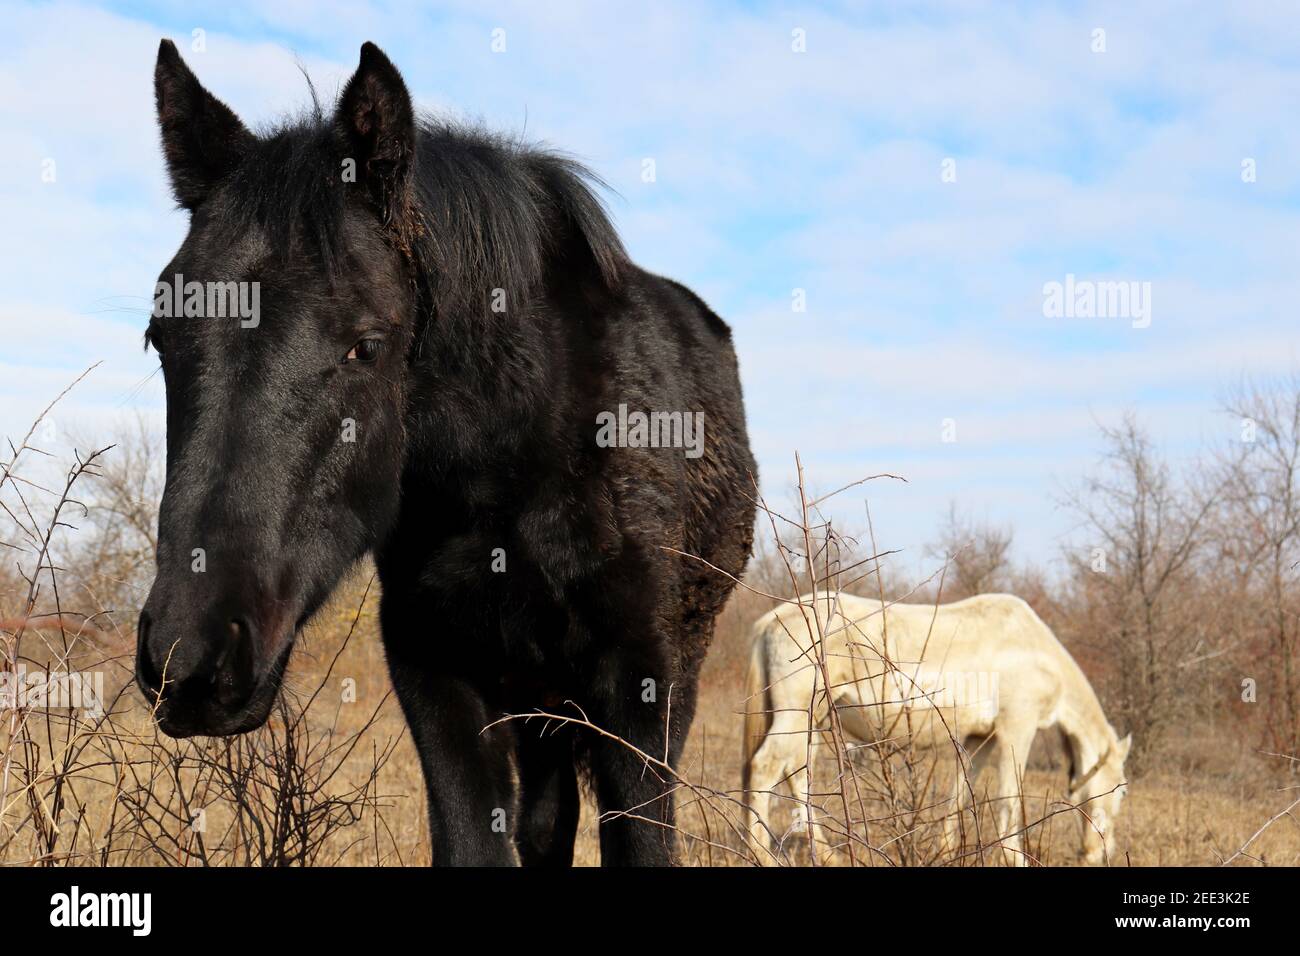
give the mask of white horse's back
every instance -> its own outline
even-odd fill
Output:
[[[819,634],[824,637],[824,653],[830,680],[842,702],[858,705],[844,710],[845,718],[859,725],[854,732],[868,741],[885,732],[906,709],[916,718],[928,712],[959,723],[959,732],[974,735],[991,733],[994,715],[1010,710],[1035,716],[1036,727],[1052,723],[1063,686],[1082,676],[1050,630],[1022,599],[1002,594],[983,595],[945,605],[889,604],[852,594],[819,595],[815,616],[805,608],[785,604],[764,616],[753,626],[757,641],[764,645],[772,696],[788,703],[801,699],[805,707],[811,698],[815,674],[810,650]],[[943,739],[948,736],[942,725],[929,728]]]

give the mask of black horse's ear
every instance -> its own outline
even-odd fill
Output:
[[[335,117],[335,126],[342,140],[344,153],[343,174],[345,182],[354,181],[365,186],[376,204],[382,221],[404,231],[410,202],[412,166],[415,150],[415,118],[411,98],[399,71],[375,44],[367,42],[361,46],[359,67],[344,88]]]
[[[172,41],[165,39],[160,44],[155,71],[155,90],[157,111],[165,157],[176,199],[183,207],[192,210],[200,204],[215,183],[234,168],[253,140],[253,136],[230,108],[206,90],[187,66]]]

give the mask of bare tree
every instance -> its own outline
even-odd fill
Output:
[[[926,545],[926,557],[948,563],[943,586],[943,598],[959,599],[977,594],[1008,590],[1011,578],[1010,559],[1014,533],[1008,528],[978,521],[960,512],[953,501],[936,541]]]
[[[1260,614],[1259,631],[1266,636],[1276,665],[1272,680],[1281,709],[1267,708],[1275,747],[1290,754],[1300,753],[1300,687],[1297,680],[1297,605],[1296,600],[1297,568],[1300,558],[1300,376],[1294,375],[1274,383],[1243,381],[1226,397],[1225,410],[1241,419],[1241,452],[1225,457],[1226,483],[1224,535],[1237,546],[1232,550],[1254,582],[1253,592],[1261,599],[1248,604]]]
[[[83,602],[88,603],[121,630],[131,631],[137,610],[142,605],[154,571],[158,503],[163,493],[163,438],[143,415],[121,421],[114,429],[116,441],[101,458],[86,490],[86,512],[72,548],[60,555],[69,584],[80,589]]]
[[[1101,428],[1106,447],[1102,468],[1067,496],[1066,503],[1079,517],[1084,546],[1066,550],[1079,611],[1064,629],[1080,643],[1098,649],[1109,666],[1102,679],[1117,689],[1108,705],[1133,732],[1138,752],[1151,753],[1179,711],[1189,704],[1187,662],[1194,659],[1213,630],[1195,599],[1201,589],[1194,562],[1206,543],[1207,520],[1217,500],[1217,490],[1206,491],[1174,480],[1167,464],[1159,460],[1147,434],[1130,413],[1117,428]]]

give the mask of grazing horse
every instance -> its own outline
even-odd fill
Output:
[[[417,116],[399,70],[369,42],[336,104],[255,134],[200,84],[168,40],[155,63],[156,108],[174,197],[189,213],[189,233],[160,278],[146,340],[159,354],[167,401],[166,486],[160,509],[156,578],[138,622],[137,680],[170,736],[241,734],[266,721],[297,634],[351,566],[373,553],[382,587],[380,618],[386,661],[423,767],[433,861],[440,864],[571,864],[579,810],[578,769],[589,774],[601,813],[602,864],[669,864],[672,812],[664,777],[631,748],[676,762],[693,718],[699,672],[720,610],[748,558],[753,532],[755,467],[748,444],[737,364],[728,326],[688,289],[631,264],[583,168],[562,156],[477,130]],[[626,743],[562,722],[503,720],[503,716],[565,708]]]
[[[1069,799],[1082,809],[1084,853],[1091,864],[1101,862],[1114,849],[1113,824],[1126,790],[1123,766],[1132,738],[1118,739],[1085,675],[1048,627],[1022,599],[1002,594],[982,595],[946,605],[889,604],[844,593],[825,592],[773,610],[756,621],[746,688],[743,783],[746,807],[755,795],[752,833],[772,838],[774,789],[785,782],[796,798],[796,829],[807,828],[809,718],[814,700],[817,727],[829,716],[823,687],[830,686],[843,729],[859,741],[873,743],[910,734],[913,744],[922,749],[958,744],[971,756],[969,773],[956,773],[952,812],[944,821],[949,847],[956,847],[960,814],[969,806],[974,781],[984,766],[994,767],[998,833],[1011,863],[1025,863],[1015,804],[1031,745],[1039,729],[1058,728],[1071,762]],[[820,633],[827,675],[824,683],[817,669],[815,647]]]

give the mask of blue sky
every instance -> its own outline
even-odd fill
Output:
[[[420,105],[517,131],[580,156],[611,184],[610,208],[636,260],[692,286],[734,327],[764,488],[776,500],[789,490],[796,448],[820,491],[881,471],[907,476],[909,484],[868,487],[879,542],[919,558],[949,502],[1015,529],[1020,560],[1054,561],[1073,526],[1055,500],[1097,457],[1097,426],[1134,409],[1174,460],[1234,437],[1239,426],[1217,412],[1221,391],[1241,374],[1269,376],[1294,369],[1300,232],[1300,34],[1295,13],[1278,4],[974,4],[431,3],[30,4],[6,2],[0,69],[0,332],[0,434],[15,437],[78,370],[104,362],[55,415],[54,446],[110,440],[135,409],[158,418],[162,389],[139,342],[153,280],[184,234],[185,215],[172,209],[157,144],[150,78],[159,37],[171,36],[206,85],[256,127],[306,102],[300,62],[328,98],[353,70],[361,41],[374,40],[398,63]],[[1150,327],[1119,318],[1045,318],[1042,287],[1071,273],[1082,279],[1151,283]],[[862,495],[846,496],[837,515],[849,526],[862,527]],[[655,159],[656,182],[641,181],[643,159]],[[807,311],[792,310],[794,289],[806,290]],[[957,441],[942,442],[943,420],[955,421]],[[493,30],[504,30],[505,52],[492,52]],[[1243,182],[1242,161],[1253,160],[1256,181]],[[804,30],[806,52],[792,50],[794,31]]]

